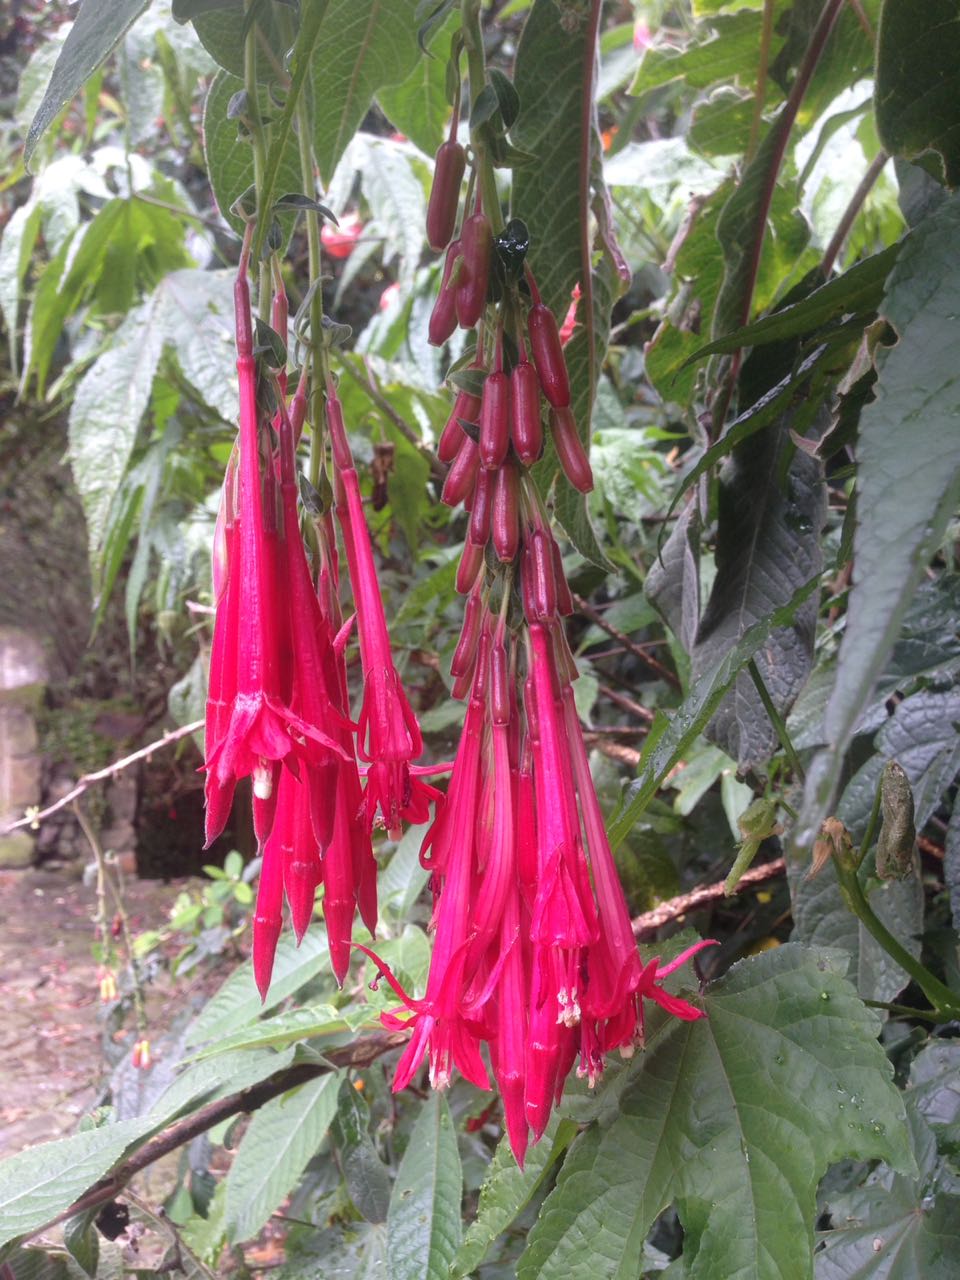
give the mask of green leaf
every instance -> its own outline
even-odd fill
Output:
[[[858,992],[863,999],[893,1001],[909,982],[909,975],[891,958],[850,910],[841,895],[832,860],[812,879],[806,879],[808,865],[790,859],[787,864],[795,940],[814,946],[839,948],[850,957],[852,975]],[[918,958],[921,950],[919,936],[923,926],[923,888],[918,874],[903,882],[880,883],[870,874],[871,860],[860,871],[860,880],[872,909],[886,927],[911,954]]]
[[[714,353],[733,352],[743,347],[760,345],[810,335],[846,314],[867,314],[876,310],[882,300],[884,283],[893,267],[904,242],[887,248],[852,266],[840,276],[815,289],[800,301],[782,308],[748,325],[742,327],[700,348],[689,357],[685,365]]]
[[[290,1048],[282,1052],[266,1049],[225,1053],[218,1057],[188,1065],[154,1101],[148,1115],[158,1128],[198,1105],[253,1086],[291,1065],[296,1051]]]
[[[293,1189],[323,1139],[336,1112],[343,1073],[324,1075],[272,1100],[255,1113],[232,1162],[226,1184],[226,1225],[229,1239],[236,1242],[252,1239]]]
[[[917,584],[938,544],[960,496],[960,376],[956,361],[953,318],[960,310],[960,267],[955,250],[960,227],[960,198],[953,196],[918,226],[905,245],[891,274],[880,313],[898,333],[897,345],[878,350],[875,398],[861,414],[858,447],[858,520],[854,545],[856,569],[838,662],[836,683],[824,718],[829,749],[816,757],[809,768],[803,806],[793,837],[798,846],[811,847],[823,818],[830,809],[847,746],[898,633]]]
[[[939,154],[947,186],[954,187],[960,182],[960,10],[954,0],[884,0],[878,37],[875,103],[877,125],[884,147],[893,154],[914,158],[932,150]]]
[[[253,979],[252,966],[248,963],[235,970],[190,1025],[186,1034],[186,1045],[196,1046],[208,1041],[217,1042],[233,1032],[256,1023],[261,1014],[269,1011],[317,976],[331,974],[325,930],[315,925],[308,930],[299,946],[289,932],[283,933],[278,943],[271,985],[266,1004],[262,1001]]]
[[[788,603],[793,594],[822,570],[820,535],[826,506],[821,462],[794,448],[788,435],[789,418],[773,425],[731,454],[718,479],[718,531],[715,555],[717,574],[699,626],[691,656],[691,677],[695,684],[714,666],[719,656],[735,646],[749,627]],[[740,772],[761,767],[778,748],[779,738],[749,674],[742,670],[706,728],[706,736],[737,760]],[[788,627],[774,629],[756,656],[756,663],[773,703],[783,717],[789,712],[813,665],[813,645],[818,603],[814,598],[795,611]],[[792,455],[784,473],[784,460]]]
[[[217,1057],[223,1053],[269,1046],[278,1047],[321,1036],[340,1036],[375,1020],[365,1006],[352,1007],[348,1010],[341,1010],[330,1004],[324,1003],[282,1010],[270,1018],[265,1018],[220,1039],[203,1049],[197,1056],[200,1060]]]
[[[924,1047],[911,1065],[909,1095],[912,1104],[930,1127],[937,1139],[940,1147],[956,1155],[960,1148],[960,1045],[956,1041],[933,1040]]]
[[[370,1108],[365,1099],[355,1088],[347,1087],[340,1095],[333,1135],[340,1167],[343,1173],[348,1193],[356,1208],[365,1219],[373,1224],[387,1221],[391,1196],[391,1180],[390,1173],[380,1157],[370,1135]]]
[[[460,13],[455,13],[433,34],[428,44],[429,55],[420,57],[409,76],[399,84],[382,87],[377,93],[377,100],[384,113],[397,130],[407,137],[426,154],[432,156],[443,142],[451,111],[446,88],[446,72],[450,38],[460,25]]]
[[[482,1263],[496,1238],[515,1221],[547,1178],[553,1166],[567,1149],[578,1131],[577,1125],[554,1112],[540,1141],[528,1150],[522,1169],[518,1167],[506,1135],[499,1143],[481,1188],[476,1217],[469,1227],[449,1270],[452,1278],[466,1277]]]
[[[61,1212],[109,1171],[139,1139],[156,1127],[156,1119],[148,1117],[137,1117],[119,1123],[77,1133],[68,1137],[37,1145],[0,1162],[0,1245],[38,1229]]]
[[[65,40],[43,99],[30,127],[24,150],[24,157],[27,165],[41,136],[61,111],[82,88],[87,80],[106,59],[135,20],[148,7],[150,0],[83,0],[76,18]]]
[[[679,709],[653,726],[647,740],[641,760],[641,775],[628,790],[624,806],[610,822],[608,832],[612,846],[616,848],[623,841],[670,771],[678,762],[706,725],[741,669],[762,647],[776,628],[790,625],[795,614],[818,586],[819,579],[815,577],[798,590],[787,604],[750,626],[734,646],[715,660],[703,673]]]
[[[941,1184],[944,1172],[933,1133],[917,1109],[914,1089],[906,1092],[907,1113],[914,1156],[920,1172],[920,1178],[905,1177],[882,1164],[859,1190],[828,1197],[826,1206],[836,1229],[822,1233],[816,1259],[815,1280],[953,1280],[960,1247],[960,1196],[947,1194]]]
[[[390,1202],[387,1224],[388,1280],[447,1280],[450,1265],[460,1244],[461,1226],[462,1173],[455,1131],[444,1094],[431,1092],[421,1109],[399,1168]]]
[[[636,1259],[646,1234],[661,1211],[675,1203],[684,1231],[684,1274],[778,1280],[811,1274],[817,1183],[829,1164],[845,1157],[882,1158],[908,1174],[913,1166],[902,1101],[892,1081],[892,1069],[876,1039],[880,1020],[863,1006],[842,975],[844,963],[838,954],[788,945],[738,963],[702,997],[707,1017],[695,1022],[670,1021],[644,1054],[613,1123],[594,1125],[572,1145],[554,1190],[545,1203],[518,1268],[518,1280],[598,1280],[636,1276]]]
[[[688,653],[693,647],[700,617],[700,535],[702,523],[697,502],[692,500],[683,509],[671,533],[648,572],[644,584],[644,592]]]
[[[156,295],[130,312],[115,334],[108,349],[97,359],[78,384],[70,410],[68,433],[70,463],[84,509],[91,560],[97,565],[111,505],[129,461],[150,396],[166,337],[165,327],[160,318],[160,296]]]
[[[362,121],[376,93],[385,86],[400,83],[411,73],[420,55],[416,40],[416,0],[331,0],[312,53],[314,101],[317,105],[314,115],[314,146],[322,181],[329,182],[339,160]]]
[[[244,229],[243,219],[230,212],[232,206],[254,181],[253,145],[250,138],[238,136],[237,122],[228,117],[227,110],[231,98],[243,88],[243,81],[221,69],[212,81],[204,103],[203,122],[204,152],[209,179],[221,215],[241,237]],[[300,165],[296,138],[290,134],[279,158],[275,181],[280,190],[297,191],[301,182]],[[288,241],[297,218],[296,211],[283,212],[278,209],[277,216],[284,234],[284,246]],[[259,96],[261,113],[266,114],[269,103],[266,89],[261,89]]]
[[[190,11],[177,15],[180,21],[192,20],[199,40],[219,66],[234,76],[242,78],[244,74],[244,45],[243,32],[245,0],[226,0],[224,4],[192,6]],[[257,19],[258,33],[257,79],[262,83],[276,82],[280,78],[287,46],[274,4],[259,4]],[[265,40],[267,51],[259,46]]]

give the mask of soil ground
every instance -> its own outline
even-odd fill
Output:
[[[0,872],[0,1010],[0,1157],[73,1131],[81,1115],[96,1103],[108,1072],[102,1048],[104,1007],[99,1000],[98,967],[92,956],[95,891],[80,880],[80,868],[72,864],[55,868]],[[164,925],[180,884],[130,878],[124,881],[124,897],[134,933]],[[159,1026],[165,1025],[164,1006],[174,995],[165,974],[149,991],[148,1008]]]

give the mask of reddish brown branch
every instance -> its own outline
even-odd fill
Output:
[[[108,1202],[120,1194],[134,1176],[163,1157],[232,1116],[255,1111],[274,1098],[335,1068],[365,1068],[382,1055],[405,1043],[409,1036],[407,1031],[374,1033],[344,1047],[328,1051],[325,1055],[326,1063],[301,1063],[288,1068],[253,1086],[209,1103],[166,1128],[148,1141],[62,1213],[30,1234],[31,1238],[74,1215]]]
[[[577,610],[617,641],[629,652],[667,683],[676,688],[680,688],[680,683],[676,675],[655,657],[651,655],[645,647],[634,642],[623,632],[604,619],[601,613],[592,606],[579,594],[573,593],[573,599]]]
[[[679,920],[688,913],[725,896],[724,881],[703,886],[664,902],[635,918],[632,923],[634,933],[639,940],[652,936],[664,925]],[[772,880],[785,873],[785,862],[782,857],[750,869],[740,878],[736,891]]]

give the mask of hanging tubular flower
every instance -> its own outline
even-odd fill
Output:
[[[419,726],[393,663],[390,642],[357,475],[343,424],[342,407],[331,382],[327,386],[327,407],[336,473],[337,515],[340,524],[354,596],[364,682],[362,706],[358,721],[357,746],[360,758],[368,763],[364,808],[371,828],[378,810],[391,837],[399,838],[402,819],[419,824],[427,819],[429,802],[437,798],[438,792],[411,772],[410,762],[422,753],[423,744]]]
[[[285,594],[276,480],[271,458],[261,469],[260,415],[256,392],[256,372],[247,270],[248,235],[235,286],[237,364],[240,392],[239,462],[236,470],[237,484],[229,466],[222,505],[222,539],[216,549],[214,587],[218,600],[207,709],[206,772],[206,838],[208,846],[221,832],[229,815],[236,781],[252,774],[254,826],[261,848],[270,832],[276,811],[279,768],[285,760],[296,773],[300,756],[340,750],[321,726],[302,717],[288,704],[294,678],[289,653],[289,619],[283,606]]]

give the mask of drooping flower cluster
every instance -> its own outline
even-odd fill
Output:
[[[530,1138],[540,1139],[572,1065],[593,1083],[612,1049],[629,1055],[644,1036],[643,998],[652,999],[680,1019],[697,1019],[702,1011],[663,990],[658,981],[708,944],[702,941],[665,967],[641,962],[589,768],[572,685],[578,674],[562,622],[574,609],[556,541],[528,470],[545,448],[540,395],[547,403],[556,455],[569,481],[584,493],[592,487],[592,473],[570,409],[570,385],[558,327],[523,259],[527,244],[521,227],[509,227],[495,243],[478,197],[448,251],[430,330],[430,341],[443,344],[457,325],[476,329],[476,341],[438,451],[450,465],[442,496],[451,505],[464,501],[470,515],[456,586],[467,597],[463,628],[451,664],[455,696],[468,699],[465,724],[447,795],[424,844],[420,861],[432,872],[434,944],[425,997],[410,999],[384,965],[379,967],[406,1007],[383,1018],[388,1026],[413,1030],[394,1077],[394,1090],[408,1085],[426,1054],[434,1087],[445,1087],[454,1068],[479,1087],[490,1087],[480,1046],[487,1045],[513,1151],[521,1163]],[[442,147],[428,220],[429,242],[439,249],[453,236],[463,167],[453,138]],[[487,286],[494,252],[499,265],[495,305]]]
[[[286,899],[298,941],[311,921],[317,887],[324,885],[323,907],[334,971],[341,982],[348,967],[355,909],[372,933],[377,921],[376,868],[370,836],[378,811],[394,833],[402,816],[423,822],[433,790],[409,773],[422,745],[418,726],[395,671],[358,484],[335,391],[328,388],[327,416],[334,447],[338,515],[345,544],[356,611],[365,688],[359,726],[351,720],[344,652],[351,625],[343,623],[339,601],[339,567],[332,513],[326,510],[312,525],[313,565],[308,559],[300,524],[296,449],[307,411],[307,370],[288,406],[285,371],[274,371],[272,410],[259,395],[248,282],[248,234],[235,287],[237,362],[240,391],[240,436],[226,475],[214,547],[215,623],[206,714],[206,838],[209,845],[225,828],[238,779],[252,776],[254,825],[263,859],[254,919],[253,972],[262,995],[268,989]],[[273,328],[286,335],[286,298],[280,290],[274,301]],[[362,783],[357,753],[367,765],[366,787]]]

